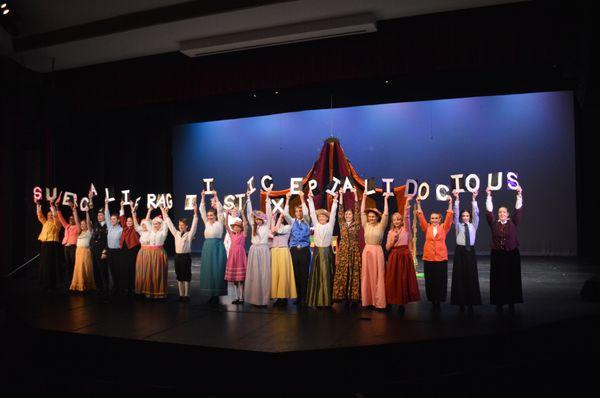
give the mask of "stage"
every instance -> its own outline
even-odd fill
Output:
[[[6,348],[25,354],[19,359],[34,372],[49,366],[57,378],[46,374],[28,387],[34,388],[63,383],[62,371],[79,375],[78,382],[118,390],[153,391],[165,389],[195,390],[200,383],[206,388],[198,393],[209,395],[224,381],[240,381],[224,385],[227,391],[261,391],[261,379],[277,389],[260,395],[280,395],[287,376],[298,380],[301,373],[306,381],[285,394],[300,395],[313,390],[318,382],[328,381],[328,389],[343,393],[378,391],[398,384],[426,395],[463,378],[482,377],[480,385],[489,388],[491,375],[502,375],[508,371],[511,377],[525,377],[511,373],[516,369],[535,367],[526,377],[536,377],[543,367],[571,356],[599,350],[596,338],[600,323],[600,304],[581,301],[579,292],[585,280],[600,273],[597,267],[580,265],[570,258],[523,258],[524,304],[516,306],[516,312],[498,314],[489,303],[489,259],[481,256],[479,273],[484,304],[471,313],[459,311],[457,307],[444,303],[441,313],[432,313],[426,300],[407,305],[405,316],[400,316],[395,312],[353,311],[337,303],[332,310],[305,310],[300,312],[290,303],[286,309],[231,305],[229,297],[223,297],[218,308],[207,307],[196,293],[199,266],[193,267],[191,303],[178,303],[174,273],[169,274],[169,299],[156,302],[127,297],[115,297],[108,303],[101,303],[92,295],[69,294],[64,292],[47,295],[37,291],[36,281],[25,276],[14,280],[6,290],[9,332],[18,344]],[[437,380],[432,390],[422,390],[432,380]],[[497,379],[498,392],[508,387]],[[463,394],[459,383],[452,391]],[[563,363],[564,370],[577,364]],[[423,280],[419,279],[420,289],[424,296]]]

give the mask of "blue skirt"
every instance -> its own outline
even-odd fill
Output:
[[[226,261],[227,260],[225,248],[222,239],[213,238],[205,239],[202,250],[200,268],[200,294],[211,296],[223,296],[227,295],[227,285],[224,279],[225,275]]]

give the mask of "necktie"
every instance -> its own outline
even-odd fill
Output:
[[[469,227],[468,223],[464,223],[465,233],[465,249],[468,251],[472,250],[471,249],[470,238],[470,234]]]

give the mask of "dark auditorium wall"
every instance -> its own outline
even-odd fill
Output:
[[[298,110],[400,101],[553,90],[574,90],[576,115],[578,248],[582,257],[593,257],[599,218],[590,193],[594,183],[592,138],[600,125],[598,107],[598,81],[592,72],[597,64],[597,47],[589,39],[592,27],[591,13],[587,2],[535,1],[392,20],[380,21],[378,33],[192,59],[173,53],[128,60],[42,75],[24,71],[10,61],[2,60],[2,85],[13,80],[4,65],[22,77],[32,89],[23,91],[22,84],[13,84],[29,100],[17,103],[2,90],[2,106],[19,111],[2,110],[2,176],[11,181],[9,198],[3,197],[14,209],[1,224],[2,242],[9,236],[19,237],[11,249],[2,255],[3,270],[10,269],[36,252],[35,238],[29,239],[36,229],[30,201],[32,180],[38,178],[41,185],[50,181],[84,192],[90,180],[100,186],[110,183],[118,187],[134,182],[140,191],[153,187],[171,188],[170,128],[173,124]],[[3,121],[8,114],[23,124]]]

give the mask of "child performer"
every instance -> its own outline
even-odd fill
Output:
[[[452,199],[448,194],[448,207],[446,217],[443,223],[441,214],[437,213],[431,213],[430,218],[430,223],[427,223],[422,211],[420,203],[421,199],[417,197],[417,214],[421,228],[425,234],[425,241],[423,253],[426,293],[428,299],[432,304],[432,311],[437,312],[441,310],[440,303],[446,301],[447,293],[447,262],[448,258],[445,240],[453,222]]]
[[[398,305],[398,313],[403,314],[405,310],[404,305],[410,302],[420,301],[420,295],[413,259],[411,248],[412,238],[412,232],[410,220],[410,200],[413,198],[407,196],[404,209],[404,216],[397,212],[392,215],[392,226],[388,233],[386,244],[386,249],[389,253],[386,274],[386,300],[388,305],[393,304]]]
[[[261,211],[252,211],[252,205],[249,192],[247,194],[247,216],[251,226],[251,245],[248,256],[248,262],[245,287],[246,301],[255,306],[267,306],[271,296],[271,287],[270,250],[268,245],[270,228],[271,210],[269,197],[271,190],[266,191],[266,214]]]
[[[200,290],[201,294],[210,296],[208,304],[212,306],[217,306],[219,302],[219,296],[227,296],[227,286],[224,278],[227,257],[223,241],[223,216],[222,207],[215,190],[213,194],[217,207],[206,210],[205,200],[206,192],[202,191],[201,195],[200,212],[201,217],[205,226],[204,235],[205,239],[202,250],[200,276]]]
[[[312,192],[310,190],[308,200],[310,216],[314,227],[314,238],[315,248],[312,258],[308,284],[307,289],[307,305],[310,307],[331,307],[332,303],[332,284],[334,257],[331,245],[333,233],[335,225],[335,216],[331,217],[329,212],[325,209],[321,209],[315,210],[314,199]],[[334,196],[331,210],[331,214],[336,214],[338,203],[338,193],[336,192]]]
[[[175,242],[175,254],[174,263],[176,275],[178,283],[179,297],[179,302],[189,302],[189,289],[191,278],[191,245],[196,233],[198,221],[198,207],[195,202],[193,209],[194,214],[191,227],[188,231],[188,221],[184,218],[179,219],[178,225],[178,229],[175,228],[172,221],[168,215],[168,209],[162,209],[163,219],[174,238]]]
[[[354,195],[354,203],[353,208],[344,209],[343,202],[344,193],[341,189],[339,195],[338,220],[340,235],[336,256],[336,262],[334,279],[333,284],[333,301],[343,301],[354,306],[360,301],[361,281],[361,272],[362,268],[360,244],[358,235],[361,227],[360,220],[358,195],[356,188],[351,188]]]
[[[280,213],[276,222],[273,218],[271,231],[273,238],[271,252],[271,297],[276,300],[273,306],[286,307],[288,298],[293,299],[297,297],[296,286],[294,275],[294,270],[290,251],[288,244],[291,228],[285,220],[284,213]],[[286,206],[289,206],[289,196],[286,200]]]
[[[375,306],[378,310],[385,310],[387,304],[385,294],[385,260],[383,250],[381,245],[384,233],[388,223],[388,205],[389,193],[384,193],[384,211],[382,215],[378,209],[374,208],[365,209],[367,195],[363,193],[361,205],[361,223],[364,230],[365,244],[362,254],[362,267],[361,284],[362,306],[365,307]]]
[[[245,217],[241,220],[235,222],[230,226],[229,224],[230,212],[227,212],[225,224],[230,243],[229,252],[227,259],[225,274],[225,280],[229,282],[233,282],[235,291],[235,298],[231,303],[235,305],[239,305],[244,303],[244,282],[246,278],[247,266],[247,257],[245,248],[245,244],[247,233],[247,222]]]
[[[73,291],[78,291],[82,292],[96,290],[94,278],[92,254],[90,248],[90,242],[92,237],[92,233],[89,227],[90,225],[89,208],[85,211],[86,215],[86,220],[79,221],[76,205],[73,203],[73,214],[77,227],[78,225],[79,232],[76,244],[75,262],[73,272],[73,277],[69,289]]]
[[[286,206],[284,209],[284,216],[288,224],[291,226],[289,244],[294,270],[294,276],[296,284],[297,298],[295,304],[300,307],[305,304],[306,291],[308,280],[309,267],[311,258],[310,243],[310,221],[308,209],[304,201],[304,193],[300,191],[299,196],[301,201],[301,205],[296,206],[294,210],[294,218],[291,217],[289,211],[289,200],[292,194],[288,192],[286,195]]]
[[[46,217],[43,215],[41,202],[36,201],[36,211],[37,217],[42,227],[41,231],[38,237],[40,244],[40,262],[39,277],[40,283],[46,291],[54,291],[57,282],[60,278],[59,255],[60,248],[59,241],[59,233],[61,228],[61,224],[56,214],[56,210],[53,201],[49,200],[50,209],[47,213]]]
[[[460,310],[464,312],[464,306],[468,307],[469,312],[473,312],[473,305],[481,305],[481,298],[475,248],[476,237],[479,221],[479,211],[476,199],[477,197],[477,192],[472,192],[472,221],[470,212],[466,210],[460,211],[459,192],[455,190],[453,193],[455,198],[454,205],[454,220],[456,235],[456,245],[453,262],[451,294],[451,304],[460,306]]]
[[[498,209],[498,220],[494,219],[492,197],[490,188],[486,189],[487,196],[486,205],[486,217],[492,232],[490,266],[490,303],[497,306],[497,312],[502,312],[504,304],[508,304],[510,311],[514,311],[514,304],[523,302],[522,290],[521,265],[517,230],[522,214],[523,199],[521,186],[517,188],[515,211],[510,218],[507,207],[503,206]]]

